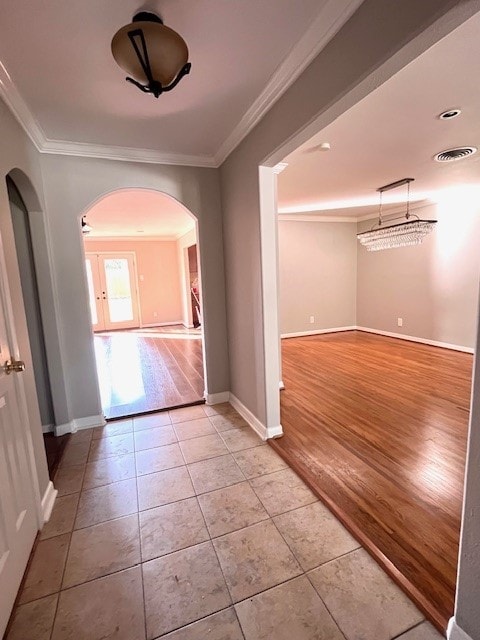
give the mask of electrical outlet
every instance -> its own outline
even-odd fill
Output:
[[[398,327],[402,327],[403,325],[403,318],[399,318],[401,317],[397,318],[397,325]]]
[[[309,322],[312,324],[316,323],[315,322],[315,317],[312,315],[311,317],[310,315]]]

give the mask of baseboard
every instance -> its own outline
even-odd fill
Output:
[[[182,319],[177,321],[172,322],[154,323],[146,323],[148,324],[142,323],[140,327],[141,328],[151,328],[169,326],[173,326],[177,325],[184,326]]]
[[[283,380],[280,380],[279,385],[279,389],[284,391],[285,387]]]
[[[339,332],[350,331],[359,328],[355,326],[347,326],[345,327],[339,327],[324,329],[313,330],[297,332],[281,334],[282,339],[299,337]]]
[[[279,425],[272,427],[267,427],[261,422],[254,415],[237,397],[230,393],[230,403],[259,436],[263,441],[272,438],[277,438],[283,436],[283,429],[281,425]]]
[[[229,402],[230,398],[230,392],[226,391],[227,392],[222,392],[211,394],[206,393],[204,396],[207,405],[213,405],[222,403]]]
[[[50,433],[54,432],[55,426],[52,424],[45,424],[47,425],[42,425],[42,430],[43,434]]]
[[[453,616],[448,623],[447,632],[447,640],[474,640],[470,636],[459,627],[456,622]]]
[[[357,329],[355,330],[376,334],[408,341],[420,343],[442,348],[473,354],[474,350],[473,348],[437,341],[391,332],[370,328],[358,326],[353,328]]]
[[[54,432],[57,437],[68,433],[74,433],[80,430],[92,428],[105,425],[106,423],[105,417],[103,415],[86,416],[88,417],[74,419],[70,422],[55,426]]]
[[[50,518],[53,508],[58,492],[54,487],[52,481],[49,481],[46,489],[41,501],[41,506],[43,521],[45,524]]]

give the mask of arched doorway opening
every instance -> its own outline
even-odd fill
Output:
[[[101,198],[82,217],[82,230],[85,254],[85,271],[88,290],[100,395],[103,412],[108,420],[204,402],[205,374],[203,342],[201,279],[198,255],[197,222],[193,215],[173,198],[159,191],[135,188],[117,190]]]

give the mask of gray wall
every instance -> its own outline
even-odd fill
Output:
[[[377,252],[369,252],[360,245],[358,249],[357,325],[471,348],[475,346],[480,265],[480,207],[476,204],[470,206],[462,205],[430,206],[415,211],[421,217],[438,220],[435,230],[419,246],[407,247]],[[369,229],[374,221],[369,220],[359,224],[359,232]],[[403,327],[397,327],[397,317],[403,318]]]
[[[40,493],[42,497],[48,485],[49,479],[33,370],[25,312],[23,306],[22,294],[6,180],[6,176],[14,170],[17,177],[23,176],[23,180],[15,180],[23,199],[30,210],[35,211],[40,219],[40,226],[43,227],[42,208],[42,181],[38,153],[2,101],[0,101],[0,137],[1,141],[0,166],[0,229],[7,269],[6,278],[8,282],[14,311],[14,321],[19,354],[26,364],[26,371],[22,375],[26,396],[32,445],[36,462],[36,467]]]
[[[231,391],[262,423],[266,422],[266,390],[262,307],[260,215],[259,166],[269,157],[274,165],[294,148],[274,154],[303,129],[307,129],[315,121],[316,131],[320,130],[471,15],[479,8],[475,2],[461,2],[462,10],[441,21],[442,15],[459,3],[454,0],[404,0],[400,3],[381,0],[365,0],[358,10],[221,166],[222,205],[224,216],[224,236]]]
[[[280,333],[283,334],[350,326],[356,325],[357,247],[357,223],[302,221],[288,221],[280,219],[278,228],[279,254]],[[315,320],[313,324],[308,321],[313,314]]]
[[[185,206],[197,217],[201,260],[206,360],[209,393],[225,392],[229,390],[222,227],[218,170],[201,168],[149,164],[85,158],[46,155],[41,158],[50,228],[53,268],[56,275],[56,287],[58,311],[61,328],[61,344],[69,405],[70,419],[94,416],[101,413],[96,376],[92,334],[89,315],[82,239],[80,231],[80,216],[103,195],[122,188],[141,188],[156,189],[172,196]]]

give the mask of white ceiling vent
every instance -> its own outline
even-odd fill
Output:
[[[470,146],[465,147],[459,147],[445,150],[435,155],[434,159],[439,162],[449,162],[463,159],[476,153],[478,148]]]

